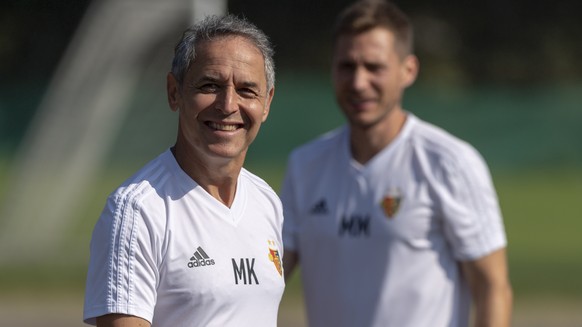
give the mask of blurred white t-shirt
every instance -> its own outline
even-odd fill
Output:
[[[407,120],[398,137],[364,166],[356,162],[349,151],[349,127],[339,128],[293,151],[289,160],[281,197],[284,207],[284,249],[296,251],[299,255],[309,326],[316,327],[396,326],[401,327],[464,327],[468,325],[470,302],[468,287],[460,274],[458,261],[474,260],[505,246],[506,238],[496,194],[485,162],[472,146],[407,112]]]

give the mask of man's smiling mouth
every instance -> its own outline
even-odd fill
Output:
[[[348,99],[351,104],[354,105],[359,105],[366,104],[374,102],[374,99],[368,98],[359,98],[353,97]]]
[[[228,124],[213,122],[207,122],[206,125],[216,130],[223,131],[234,131],[241,127],[241,125],[239,124]]]

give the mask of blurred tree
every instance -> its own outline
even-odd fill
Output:
[[[57,1],[29,0],[9,0],[0,2],[0,152],[11,152],[15,149],[40,101],[46,87],[79,22],[89,3],[89,0],[69,0]]]
[[[409,1],[395,0],[410,15],[415,25],[417,54],[421,57],[423,72],[420,80],[469,84],[496,83],[520,84],[539,83],[552,83],[562,81],[579,81],[582,77],[582,66],[576,61],[582,54],[582,44],[578,42],[582,29],[582,21],[578,17],[582,7],[582,2],[570,0],[559,0],[551,2],[533,2],[525,0],[494,0],[474,3],[459,0],[436,2],[427,0]],[[231,0],[228,7],[231,12],[245,15],[268,32],[276,45],[278,65],[281,71],[289,68],[320,72],[328,72],[330,47],[329,43],[333,21],[338,12],[354,0],[325,0],[321,1],[293,0],[267,2],[255,0]]]
[[[486,82],[515,82],[522,83],[580,79],[582,75],[582,66],[576,60],[582,53],[582,45],[579,41],[582,30],[582,21],[578,16],[582,9],[582,2],[570,0],[558,0],[551,2],[516,0],[509,1],[495,0],[473,3],[457,0],[439,2],[420,0],[412,2],[396,0],[403,9],[411,15],[416,27],[417,39],[417,50],[423,61],[423,66],[440,65],[451,66],[452,71],[460,71],[466,81],[477,83]],[[0,3],[0,83],[4,85],[17,81],[46,80],[56,65],[90,0],[8,0]],[[268,32],[276,46],[277,65],[282,69],[292,68],[327,72],[328,68],[330,47],[329,42],[333,21],[338,12],[354,0],[325,0],[319,1],[301,0],[262,1],[258,0],[229,0],[228,5],[230,12],[245,16]]]
[[[419,0],[415,1],[394,0],[411,16],[416,28],[416,48],[422,64],[419,83],[464,86],[483,84],[532,85],[580,82],[582,78],[582,65],[578,60],[582,55],[582,44],[579,40],[582,33],[582,20],[578,17],[582,9],[582,2],[573,0],[539,1],[516,0],[508,1],[497,0],[470,2],[458,0],[442,1]],[[0,3],[0,151],[13,148],[34,111],[46,85],[88,5],[90,0],[5,0]],[[275,45],[278,72],[289,72],[327,74],[329,70],[331,30],[336,14],[353,0],[287,0],[271,1],[249,0],[229,0],[228,7],[230,12],[247,17],[270,35]]]
[[[89,3],[89,0],[69,0],[57,1],[35,0],[8,0],[0,3],[0,83],[4,84],[23,81],[39,80],[47,80],[56,66]]]

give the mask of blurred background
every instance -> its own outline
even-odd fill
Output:
[[[329,76],[331,27],[335,16],[350,0],[319,1],[295,0],[268,1],[124,0],[5,0],[0,3],[0,311],[1,326],[82,326],[82,300],[91,231],[108,194],[131,174],[174,143],[177,118],[166,104],[165,77],[170,65],[174,45],[187,25],[207,13],[230,12],[246,17],[270,35],[276,50],[277,80],[270,116],[248,154],[246,167],[266,179],[278,192],[290,149],[344,122],[334,102]],[[569,0],[547,2],[519,0],[459,1],[395,1],[409,14],[416,28],[416,51],[422,65],[419,80],[406,92],[404,108],[472,143],[486,159],[492,171],[502,207],[509,240],[509,261],[515,296],[515,326],[582,326],[582,113],[582,19],[582,2]],[[304,326],[299,273],[288,285],[281,307],[280,326]]]

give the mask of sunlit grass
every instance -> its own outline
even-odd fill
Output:
[[[582,299],[582,240],[580,233],[582,229],[582,171],[574,169],[559,169],[516,171],[494,173],[494,178],[504,216],[509,242],[509,261],[512,284],[517,298],[548,296]],[[91,231],[108,194],[137,168],[137,165],[120,168],[112,168],[95,181],[95,186],[91,191],[84,207],[78,214],[74,224],[69,228],[67,236],[63,243],[62,257],[52,263],[30,264],[13,267],[0,267],[0,288],[7,290],[17,290],[41,288],[48,289],[82,289],[84,282],[90,236]],[[267,181],[276,191],[280,190],[284,166],[250,162],[247,168]],[[288,284],[287,296],[293,298],[300,296],[300,277],[297,273]],[[5,170],[0,170],[0,183],[5,179]]]

